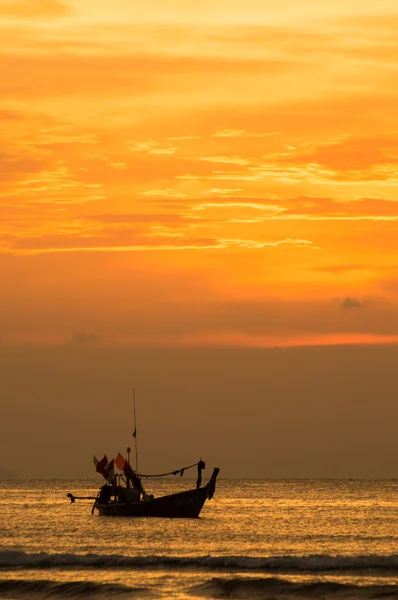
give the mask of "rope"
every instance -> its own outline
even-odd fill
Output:
[[[143,478],[147,478],[164,477],[168,475],[177,475],[179,472],[181,475],[185,472],[184,471],[197,466],[197,464],[198,466],[200,461],[196,463],[178,470],[173,471],[166,473],[152,475],[140,474],[139,477]]]

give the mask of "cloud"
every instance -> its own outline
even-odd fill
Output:
[[[0,252],[23,255],[49,253],[70,253],[99,252],[104,253],[155,251],[210,250],[208,249],[223,250],[229,248],[238,248],[250,250],[259,250],[267,248],[275,248],[286,245],[302,248],[313,247],[313,242],[309,240],[296,238],[272,239],[227,238],[220,236],[206,237],[192,234],[189,230],[185,231],[161,225],[152,227],[150,231],[140,231],[136,232],[132,229],[104,229],[102,236],[95,233],[87,233],[78,238],[72,234],[58,234],[38,236],[22,236],[2,235],[4,247],[0,247]]]
[[[333,275],[339,275],[353,271],[360,271],[365,270],[370,267],[363,264],[362,265],[358,264],[341,264],[339,265],[322,265],[312,268],[313,271],[316,271],[326,273]]]
[[[147,190],[141,193],[143,194],[143,195],[151,197],[157,197],[162,198],[166,197],[171,198],[186,198],[187,194],[180,192],[179,191],[172,188],[166,188],[168,189],[163,189]]]
[[[308,196],[290,198],[280,201],[281,209],[280,214],[274,216],[277,218],[294,218],[298,217],[303,219],[310,218],[322,220],[322,219],[339,220],[365,220],[396,221],[398,218],[398,203],[381,198],[369,198],[361,197],[353,199],[335,198],[326,197],[320,198]]]
[[[362,308],[364,305],[360,300],[354,299],[350,297],[347,297],[342,301],[341,306],[343,309]]]
[[[314,149],[294,151],[285,156],[277,157],[276,164],[299,165],[311,170],[307,175],[313,177],[317,175],[321,178],[342,181],[369,181],[398,180],[398,169],[396,163],[398,152],[398,133],[393,132],[389,134],[368,136],[345,136],[318,144]]]
[[[27,155],[25,156],[18,156],[10,154],[0,153],[0,161],[1,175],[0,190],[3,186],[5,181],[19,179],[22,175],[36,173],[37,173],[45,169],[45,163],[40,158]]]
[[[94,345],[98,344],[101,340],[100,336],[96,334],[92,333],[79,333],[72,335],[71,340],[70,340],[72,344],[81,345]]]
[[[70,262],[70,290],[81,287],[76,272],[83,261],[91,261],[93,277],[102,278],[104,263],[113,262],[118,279],[117,296],[123,296],[122,278],[127,277],[134,263],[145,263],[150,288],[161,264],[167,274],[188,264],[199,281],[204,273],[210,278],[209,293],[260,299],[268,295],[337,300],[332,308],[341,322],[365,321],[375,306],[347,314],[340,307],[348,290],[351,304],[378,294],[389,264],[398,262],[396,186],[398,146],[397,97],[391,70],[397,47],[392,32],[398,21],[379,18],[373,31],[371,18],[336,23],[330,14],[310,28],[301,20],[291,19],[292,27],[270,25],[253,27],[243,21],[230,26],[230,19],[202,26],[189,19],[183,26],[172,10],[162,25],[153,22],[160,13],[149,14],[148,6],[131,7],[107,20],[111,6],[92,13],[86,2],[73,2],[77,17],[49,25],[43,14],[61,15],[66,2],[29,0],[0,2],[0,8],[42,13],[43,18],[17,23],[0,17],[0,132],[0,208],[1,262],[7,253],[13,264],[52,263],[53,278],[64,272],[60,265]],[[177,280],[173,292],[178,299],[187,290],[183,278]],[[35,287],[40,288],[48,270],[37,269]],[[85,320],[70,321],[64,339]],[[147,22],[137,27],[138,10],[146,13]],[[341,13],[355,13],[357,7],[345,7]],[[102,323],[89,325],[103,334]],[[267,12],[258,0],[259,16]]]
[[[46,53],[35,54],[30,51],[14,55],[4,51],[0,56],[1,93],[5,96],[14,97],[52,97],[69,96],[78,90],[78,95],[96,97],[99,93],[103,97],[122,96],[139,97],[145,94],[161,94],[170,95],[170,85],[175,90],[185,95],[186,78],[190,79],[193,85],[199,89],[214,80],[214,85],[223,77],[226,86],[232,77],[232,85],[236,85],[234,78],[238,75],[245,78],[258,77],[266,73],[290,72],[296,62],[289,59],[251,59],[237,60],[231,57],[193,56],[176,56],[143,52],[118,54],[86,53],[83,61],[80,53],[64,53],[52,52],[50,47]],[[133,145],[131,150],[140,150]],[[198,93],[198,103],[202,96]]]
[[[214,133],[214,137],[219,138],[262,138],[270,136],[276,136],[281,135],[281,132],[271,132],[261,133],[249,132],[243,129],[219,129]]]
[[[85,222],[90,220],[109,225],[134,226],[138,224],[160,224],[169,226],[175,228],[188,223],[194,219],[187,214],[159,213],[107,213],[103,214],[89,215],[84,217]]]
[[[72,11],[70,7],[65,3],[58,0],[15,0],[12,2],[0,2],[0,16],[6,17],[26,19],[35,18],[57,17],[69,15]]]

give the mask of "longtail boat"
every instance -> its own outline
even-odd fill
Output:
[[[99,461],[94,455],[94,462],[97,472],[103,475],[106,481],[96,496],[76,496],[70,493],[67,494],[73,504],[77,500],[94,500],[92,515],[97,509],[100,516],[188,518],[198,517],[206,500],[212,498],[214,494],[219,468],[214,468],[212,475],[207,484],[202,487],[202,471],[206,465],[201,459],[196,463],[171,472],[154,475],[139,474],[138,465],[137,436],[137,428],[135,404],[135,390],[133,388],[134,430],[132,434],[135,442],[135,470],[131,468],[130,459],[131,448],[127,447],[127,460],[119,452],[116,458],[108,462],[106,455]],[[143,478],[157,477],[161,478],[170,475],[183,475],[185,471],[197,466],[197,475],[196,488],[167,495],[156,498],[152,494],[148,494],[141,483]],[[115,466],[120,470],[122,474],[115,474]]]
[[[73,504],[76,500],[95,500],[92,509],[92,515],[97,509],[100,516],[149,517],[180,518],[194,518],[198,517],[206,500],[212,498],[215,492],[216,480],[219,472],[219,468],[214,468],[212,475],[206,485],[201,486],[201,472],[205,467],[205,463],[201,460],[193,465],[168,473],[157,475],[144,475],[138,474],[131,468],[130,463],[118,454],[117,458],[109,464],[115,463],[123,468],[123,475],[116,475],[112,473],[113,465],[108,469],[104,469],[103,473],[108,482],[100,488],[97,496],[74,496],[71,492],[67,494]],[[198,476],[195,488],[155,498],[152,494],[147,494],[142,485],[142,478],[153,477],[162,477],[173,474],[182,474],[188,469],[198,466]],[[105,456],[101,461],[97,461],[97,471],[99,463],[104,463]]]

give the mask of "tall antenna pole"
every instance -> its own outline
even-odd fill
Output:
[[[133,435],[135,442],[135,460],[136,472],[138,475],[138,460],[137,441],[137,437],[136,416],[136,411],[135,392],[135,388],[133,388],[133,401],[134,421],[134,430]]]

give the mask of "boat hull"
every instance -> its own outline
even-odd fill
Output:
[[[208,486],[202,488],[185,491],[157,498],[128,503],[113,503],[103,504],[95,503],[100,516],[142,517],[184,518],[197,518],[199,515],[206,500],[209,496]]]

